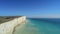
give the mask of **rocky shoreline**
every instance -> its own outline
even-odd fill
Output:
[[[14,34],[15,28],[19,25],[26,21],[26,16],[21,16],[23,17],[15,18],[15,19],[8,22],[6,22],[0,25],[0,34]]]

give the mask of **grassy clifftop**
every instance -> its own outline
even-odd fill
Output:
[[[6,22],[14,19],[15,18],[22,17],[20,16],[0,16],[0,24]]]

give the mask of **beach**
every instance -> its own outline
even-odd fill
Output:
[[[14,34],[60,34],[60,25],[56,19],[52,19],[52,21],[49,19],[49,21],[46,21],[48,19],[40,20],[40,18],[39,19],[33,18],[33,19],[28,19],[28,22],[25,25],[20,28],[20,26],[16,27],[16,31],[14,32]],[[57,23],[55,23],[55,20],[56,20]],[[59,19],[58,20],[59,20]],[[52,22],[53,21],[53,22]]]

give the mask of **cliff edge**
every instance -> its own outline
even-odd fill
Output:
[[[23,17],[19,17],[7,22],[0,24],[0,34],[12,34],[13,31],[15,26],[17,26],[17,25],[25,22],[26,20],[26,16],[21,16]]]

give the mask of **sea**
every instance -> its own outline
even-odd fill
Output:
[[[14,34],[60,34],[60,18],[27,18],[27,20],[26,24],[21,25],[15,28],[17,29],[15,31]]]

